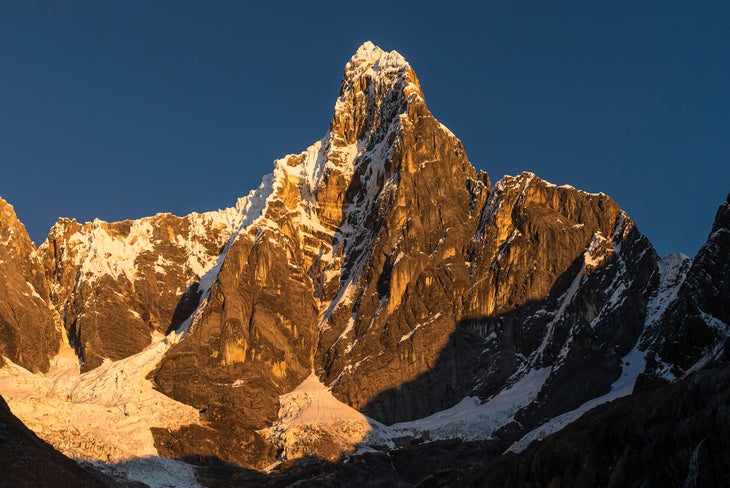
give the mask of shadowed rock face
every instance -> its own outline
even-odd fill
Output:
[[[210,487],[222,487],[237,484],[249,486],[282,486],[330,487],[384,487],[388,486],[453,487],[457,486],[507,488],[518,487],[652,486],[681,487],[727,486],[730,481],[730,436],[727,404],[730,399],[730,368],[725,357],[689,379],[640,393],[596,408],[560,432],[534,443],[520,454],[503,454],[505,444],[496,440],[479,443],[440,441],[412,445],[390,453],[371,453],[351,457],[348,463],[336,464],[313,460],[301,461],[269,475],[234,468],[204,467],[199,476]]]
[[[19,222],[11,205],[0,198],[0,356],[0,366],[3,356],[31,371],[44,373],[49,367],[49,358],[57,353],[61,340],[61,334],[55,325],[54,315],[49,303],[49,287],[35,252],[35,248],[24,226]]]
[[[730,270],[730,194],[727,200],[719,207],[707,242],[698,252],[677,295],[677,299],[670,306],[662,318],[661,325],[656,334],[654,352],[650,357],[644,381],[672,380],[700,368],[720,353],[725,345],[730,334]]]
[[[520,455],[506,454],[468,474],[450,475],[451,481],[461,486],[519,487],[536,486],[600,486],[613,487],[636,486],[726,486],[730,481],[730,417],[727,405],[730,400],[730,369],[725,362],[683,381],[631,396],[594,410],[560,432],[532,445]]]

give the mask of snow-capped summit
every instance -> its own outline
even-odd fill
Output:
[[[394,50],[387,52],[382,49],[370,41],[367,41],[360,46],[345,67],[346,78],[349,73],[360,72],[371,68],[375,71],[388,70],[397,70],[410,69],[410,66],[406,60],[401,54]]]
[[[407,112],[407,103],[415,97],[422,101],[423,97],[419,82],[413,70],[404,58],[396,51],[386,52],[368,41],[362,45],[346,65],[338,99],[336,103],[330,129],[332,134],[336,136],[334,143],[338,145],[351,145],[362,139],[368,132],[373,133],[379,129],[383,132],[387,131],[387,123],[396,120],[400,114]]]

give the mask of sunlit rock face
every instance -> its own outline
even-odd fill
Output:
[[[0,198],[0,366],[3,362],[2,355],[33,372],[46,372],[49,367],[49,359],[57,353],[61,340],[61,332],[56,327],[54,314],[50,304],[49,287],[33,244],[25,228],[18,219],[12,206]]]
[[[59,313],[72,345],[77,350],[84,372],[97,367],[105,359],[118,360],[140,351],[150,344],[152,333],[164,333],[179,326],[197,305],[200,280],[216,263],[236,224],[236,208],[223,211],[189,215],[182,218],[166,213],[138,220],[109,223],[97,220],[92,223],[81,224],[73,220],[59,219],[38,251],[44,265],[52,301]]]
[[[552,412],[568,409],[607,391],[621,373],[621,358],[632,350],[643,329],[648,290],[655,284],[656,254],[631,221],[609,197],[552,185],[529,173],[492,183],[471,165],[459,140],[430,114],[414,71],[397,52],[388,53],[365,43],[347,64],[329,133],[303,153],[280,159],[257,191],[257,210],[231,241],[216,281],[194,316],[188,337],[165,357],[154,377],[162,392],[201,408],[216,422],[231,418],[249,436],[278,420],[279,396],[292,391],[314,370],[337,399],[384,423],[420,418],[456,404],[467,395],[488,397],[533,370],[553,367],[537,407],[528,405],[521,414],[526,425]]]

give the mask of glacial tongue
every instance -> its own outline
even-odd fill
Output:
[[[22,423],[10,410],[4,400],[0,396],[0,468],[3,485],[17,487],[34,487],[45,486],[68,487],[82,486],[93,488],[127,487],[127,484],[116,483],[114,479],[106,477],[92,468],[83,468],[71,459],[64,456],[38,437]]]

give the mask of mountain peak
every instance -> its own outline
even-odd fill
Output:
[[[413,70],[403,56],[396,51],[387,52],[368,41],[361,45],[345,66],[344,75],[331,127],[332,132],[341,138],[339,145],[349,145],[360,139],[368,131],[378,127],[381,121],[394,121],[399,114],[406,112],[410,102],[414,100],[423,100],[419,82]]]
[[[0,198],[0,211],[8,212],[12,212],[12,215],[15,216],[14,208],[11,204],[1,197]]]
[[[18,218],[13,205],[0,197],[0,243],[7,245],[12,242],[16,248],[20,245],[24,250],[21,252],[26,252],[31,248],[26,249],[27,245],[31,244],[30,238],[27,233],[25,227]]]
[[[376,71],[388,69],[396,71],[410,69],[410,66],[403,56],[395,50],[388,52],[385,51],[370,41],[365,41],[357,50],[347,64],[345,69],[346,73],[352,71],[365,71],[372,68]]]

